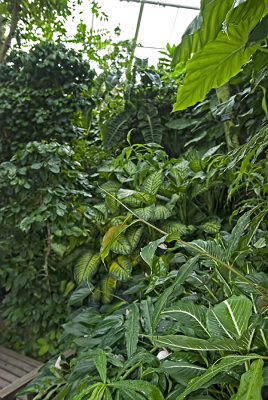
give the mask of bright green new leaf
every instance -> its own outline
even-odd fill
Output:
[[[225,336],[230,337],[233,335],[239,338],[247,330],[248,326],[248,321],[252,314],[252,304],[250,300],[244,295],[238,296],[233,296],[214,306],[213,311],[208,313],[208,328],[211,335],[216,336],[221,332]]]
[[[227,12],[233,4],[233,0],[203,0],[201,3],[201,11],[197,17],[193,20],[184,33],[180,44],[176,47],[172,62],[173,67],[180,62],[187,62],[191,55],[191,53],[195,53],[203,48],[205,44],[212,40],[214,40],[221,29],[226,16]]]
[[[241,376],[241,379],[237,394],[233,398],[232,396],[232,400],[262,400],[261,390],[263,382],[262,371],[263,373],[263,367],[264,363],[262,359],[257,359],[251,364],[250,369]]]
[[[128,358],[134,353],[136,352],[138,340],[139,330],[139,310],[136,304],[135,303],[130,306],[130,307],[128,311],[128,314],[126,318],[125,327],[125,332],[126,346]]]
[[[245,362],[255,358],[259,358],[259,355],[255,354],[251,354],[246,356],[238,356],[236,355],[224,357],[218,364],[215,364],[208,368],[208,370],[202,375],[192,379],[188,384],[186,390],[182,394],[178,396],[176,400],[182,400],[189,394],[203,386],[207,382],[214,377],[220,372],[224,371],[228,371],[232,368]]]
[[[98,354],[94,357],[93,358],[94,363],[103,382],[106,383],[107,371],[107,361],[105,352],[101,349]]]
[[[255,49],[251,47],[245,48],[247,41],[249,30],[247,21],[242,21],[238,28],[233,26],[229,26],[228,35],[222,31],[220,32],[215,40],[210,42],[200,51],[194,54],[192,58],[187,63],[186,75],[184,79],[183,84],[178,88],[177,101],[173,109],[175,111],[182,110],[197,103],[205,98],[206,94],[213,88],[217,88],[225,83],[239,72],[243,64],[247,62]]]

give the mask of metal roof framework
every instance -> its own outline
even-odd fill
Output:
[[[119,0],[122,2],[124,1],[130,3],[138,3],[140,4],[140,8],[137,22],[136,26],[135,35],[133,39],[133,46],[131,56],[131,64],[134,57],[134,53],[137,45],[137,41],[138,37],[144,9],[144,5],[147,4],[158,6],[167,7],[173,7],[178,9],[182,8],[183,9],[196,10],[200,10],[200,8],[192,6],[182,5],[183,4],[166,3],[158,1],[148,0]],[[173,28],[174,30],[175,23],[177,18],[177,14],[173,26],[172,30]],[[151,48],[153,47],[147,46],[141,46],[144,48]],[[154,47],[154,49],[163,50],[165,50],[162,48],[158,48]]]

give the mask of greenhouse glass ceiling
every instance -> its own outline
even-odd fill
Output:
[[[178,44],[185,29],[198,13],[198,9],[200,5],[200,0],[163,0],[159,1],[153,0],[145,0],[137,42],[141,47],[136,47],[135,56],[142,58],[149,58],[149,64],[155,64],[159,56],[159,51],[164,50],[167,43],[172,44]],[[101,29],[107,29],[112,32],[118,25],[121,30],[120,40],[133,39],[135,35],[139,15],[141,7],[141,0],[99,0],[98,2],[102,10],[109,16],[108,22],[96,20],[94,22],[94,30]],[[88,8],[85,4],[85,12],[89,21],[91,20],[88,14]],[[192,7],[188,9],[183,7]]]

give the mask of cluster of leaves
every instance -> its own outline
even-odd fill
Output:
[[[190,167],[198,164],[184,160],[176,160],[177,164],[168,163],[163,151],[148,148],[146,152],[143,145],[128,147],[118,159],[112,180],[101,186],[107,193],[103,204],[95,207],[107,218],[108,210],[115,210],[110,217],[111,226],[103,237],[100,252],[88,258],[88,263],[79,262],[76,268],[77,279],[80,284],[70,297],[69,304],[73,311],[64,327],[61,342],[76,349],[76,355],[68,366],[52,360],[44,367],[39,376],[23,393],[46,392],[47,398],[86,399],[185,399],[243,399],[244,393],[261,399],[267,391],[267,366],[263,369],[267,347],[267,325],[266,316],[268,293],[268,283],[264,263],[266,228],[264,220],[267,210],[262,199],[257,196],[257,203],[239,218],[233,213],[235,221],[231,230],[226,220],[230,213],[226,213],[223,225],[212,223],[193,226],[182,225],[178,208],[183,201],[181,195],[188,195],[186,214],[193,222],[199,211],[191,200],[192,191],[199,176],[206,175],[205,181],[224,179],[227,186],[229,172],[242,173],[247,158],[247,170],[252,171],[262,163],[262,153],[267,144],[267,126],[248,143],[229,154],[206,157],[203,161],[203,171],[193,172]],[[100,258],[104,261],[109,272],[106,282],[112,284],[115,299],[112,304],[102,305],[96,302],[96,288],[100,275],[94,275],[97,256],[100,272]],[[236,190],[236,200],[240,201],[246,191],[242,183]],[[254,196],[255,183],[249,182],[248,190],[249,198]],[[135,179],[140,181],[140,190],[129,189]],[[207,201],[201,192],[198,205],[207,206]],[[102,284],[100,289],[105,300],[106,285]],[[226,195],[222,200],[221,210],[227,202]],[[197,214],[189,215],[193,208]],[[168,230],[169,223],[173,227],[173,231]],[[124,184],[124,188],[119,188],[120,181]],[[153,240],[148,245],[148,235]],[[182,181],[173,181],[175,176]],[[189,173],[181,176],[183,170]],[[214,187],[218,196],[219,189]]]
[[[30,341],[33,337],[40,354],[55,353],[55,340],[60,334],[58,327],[68,313],[59,344],[62,348],[72,347],[77,353],[69,365],[56,358],[49,361],[37,378],[24,390],[24,394],[40,392],[34,398],[89,400],[131,399],[146,400],[201,400],[244,400],[245,396],[258,399],[267,396],[267,321],[268,281],[265,273],[267,194],[265,171],[268,127],[265,85],[267,81],[267,47],[257,45],[261,49],[231,82],[230,96],[218,102],[214,93],[195,107],[169,116],[174,90],[174,73],[170,70],[162,83],[158,73],[139,60],[134,67],[131,80],[120,90],[121,74],[104,71],[91,91],[102,111],[94,113],[93,129],[101,126],[104,146],[110,150],[115,141],[126,137],[129,145],[118,155],[110,153],[110,159],[103,161],[107,154],[95,141],[73,140],[71,144],[31,142],[8,161],[1,164],[0,185],[4,192],[1,211],[4,230],[1,239],[2,276],[5,283],[4,316],[8,316],[21,341],[23,324],[27,324]],[[207,61],[207,46],[213,48],[214,38],[226,40],[226,29],[237,51],[236,35],[244,22],[250,22],[244,33],[242,49],[247,61],[253,50],[245,48],[247,35],[265,14],[266,4],[260,0],[254,16],[252,0],[238,2],[202,1],[200,15],[183,38],[181,47],[167,50],[176,57],[190,49],[188,56],[180,56],[186,71],[180,91],[192,86],[187,81],[193,63],[204,52]],[[160,145],[169,142],[164,133],[174,130],[179,144],[173,153],[174,141],[170,140],[169,154],[179,154],[179,158],[170,158]],[[77,120],[87,130],[90,126],[89,115],[78,113]],[[236,149],[224,154],[223,133]],[[209,30],[208,19],[218,15],[219,24]],[[228,136],[224,119],[226,114],[231,114],[232,124],[228,125]],[[23,288],[28,296],[20,296],[18,308],[17,295]],[[258,42],[264,38],[262,20],[259,25],[261,33]],[[29,351],[29,342],[16,342]],[[20,244],[12,249],[9,244],[14,241]],[[239,15],[245,17],[241,23],[236,23]],[[77,286],[74,291],[73,272]],[[84,98],[90,96],[85,88]],[[53,315],[56,302],[58,311]],[[14,330],[10,337],[14,343]]]
[[[32,140],[44,140],[55,139],[62,142],[76,135],[73,125],[74,114],[80,112],[86,112],[90,114],[94,104],[89,92],[92,85],[95,72],[91,70],[87,61],[83,60],[82,55],[76,54],[74,50],[67,50],[64,45],[45,42],[37,45],[28,52],[14,51],[7,57],[6,64],[1,67],[0,75],[1,89],[0,124],[2,160],[9,159],[10,155],[20,146]]]
[[[0,213],[1,223],[1,291],[4,296],[2,304],[3,314],[10,326],[5,333],[4,339],[15,344],[17,348],[23,347],[26,352],[34,352],[39,348],[39,355],[55,351],[55,339],[59,334],[66,315],[66,296],[74,289],[73,274],[74,261],[83,251],[83,245],[95,236],[94,227],[89,223],[90,217],[85,210],[94,197],[95,189],[90,182],[89,176],[95,172],[98,164],[106,154],[98,145],[92,148],[85,140],[76,140],[72,146],[56,143],[29,142],[25,148],[16,152],[12,159],[0,165],[1,205]],[[83,166],[79,161],[80,155],[86,153]],[[87,167],[89,158],[91,163],[91,168]]]

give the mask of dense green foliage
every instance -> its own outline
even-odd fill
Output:
[[[267,258],[267,151],[268,137],[266,91],[268,76],[268,57],[262,17],[267,13],[266,2],[261,1],[248,32],[255,49],[246,49],[247,58],[218,84],[225,83],[227,96],[211,90],[204,100],[194,105],[203,95],[191,100],[191,107],[171,114],[178,79],[184,82],[179,91],[193,90],[187,82],[191,64],[210,46],[233,25],[235,15],[238,20],[252,16],[253,4],[250,0],[223,3],[202,0],[200,15],[187,30],[178,48],[169,46],[157,69],[148,67],[146,60],[137,60],[127,81],[121,71],[123,60],[119,57],[113,63],[114,70],[107,70],[106,59],[102,64],[103,73],[96,76],[82,56],[50,42],[39,43],[28,53],[12,52],[0,70],[1,96],[4,100],[0,106],[2,129],[9,141],[1,140],[4,156],[0,168],[0,214],[1,222],[0,245],[2,314],[7,326],[3,341],[26,353],[50,359],[38,376],[22,393],[39,393],[34,398],[87,400],[183,400],[224,400],[265,399],[268,391],[267,366],[268,340],[267,311],[268,298]],[[75,355],[69,364],[59,357],[59,350],[75,349]],[[218,15],[219,25],[207,23]],[[207,82],[202,91],[208,92],[212,86]],[[175,71],[167,65],[172,56]],[[86,40],[88,34],[83,30],[80,35]],[[84,51],[89,54],[86,42]]]

